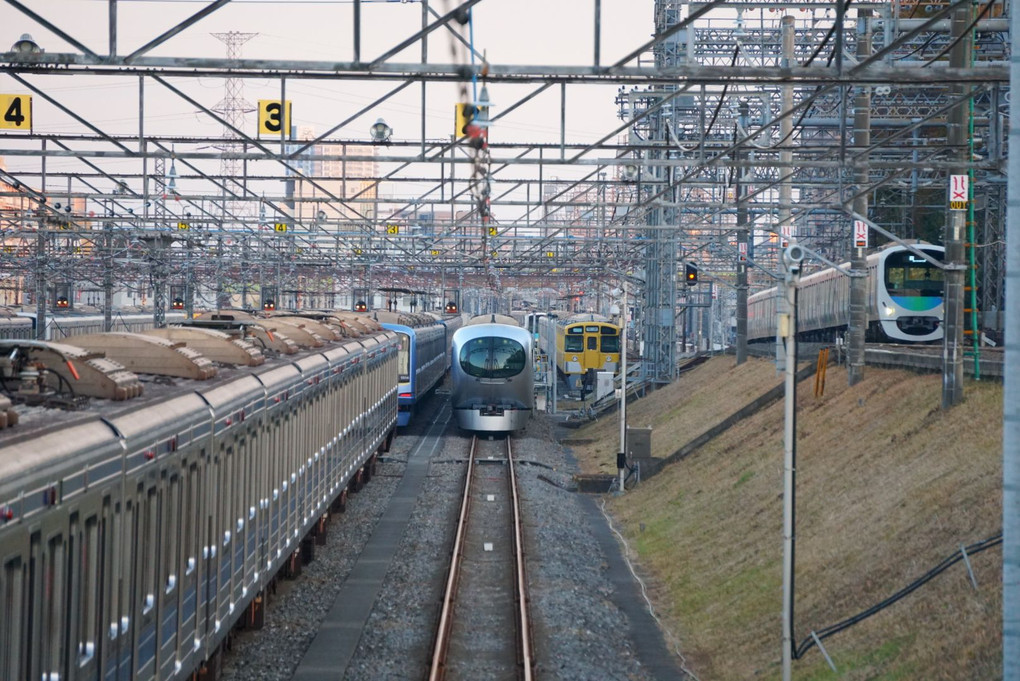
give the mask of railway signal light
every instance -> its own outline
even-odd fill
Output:
[[[692,287],[698,283],[698,267],[693,263],[685,263],[685,274],[684,278],[687,285]]]
[[[466,143],[470,146],[479,149],[483,148],[487,143],[489,122],[488,118],[489,104],[487,89],[483,86],[478,102],[460,102],[455,105],[455,139],[467,138]]]

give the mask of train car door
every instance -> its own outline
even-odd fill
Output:
[[[619,367],[621,347],[620,338],[620,329],[610,326],[602,326],[601,329],[599,342],[600,346],[600,362],[595,368],[609,371],[618,372]]]
[[[586,325],[584,328],[584,337],[585,347],[581,374],[592,368],[600,368],[602,364],[601,353],[599,345],[600,341],[600,325]]]

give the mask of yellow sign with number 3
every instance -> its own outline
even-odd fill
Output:
[[[258,136],[269,135],[279,137],[282,129],[285,138],[290,138],[291,104],[289,100],[282,103],[278,100],[258,100]]]

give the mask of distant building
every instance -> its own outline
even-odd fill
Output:
[[[18,258],[25,254],[27,246],[20,232],[28,206],[25,197],[10,184],[0,178],[0,305],[18,305],[22,303],[25,281],[23,271],[18,265]],[[5,158],[0,157],[0,170],[6,170]]]
[[[377,147],[369,144],[319,143],[307,149],[308,156],[325,156],[333,158],[299,158],[292,164],[311,179],[295,178],[293,193],[295,200],[294,214],[299,221],[312,221],[322,211],[328,221],[345,220],[359,221],[375,219],[375,200],[378,195],[378,164],[375,160]],[[315,130],[307,125],[298,128],[296,139],[308,141],[316,138]],[[333,199],[331,195],[343,200],[351,200],[344,203]]]

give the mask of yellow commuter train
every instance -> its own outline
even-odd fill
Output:
[[[605,317],[589,313],[572,315],[564,318],[545,316],[538,319],[540,348],[552,358],[555,353],[555,363],[560,374],[564,376],[570,389],[577,389],[588,370],[611,371],[615,374],[620,370],[621,327]]]

